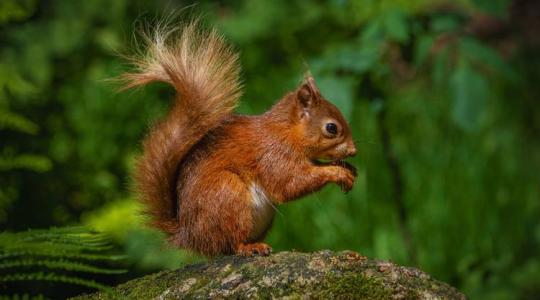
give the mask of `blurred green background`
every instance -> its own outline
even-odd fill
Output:
[[[0,228],[11,231],[83,224],[111,234],[120,249],[127,254],[130,273],[116,278],[107,277],[110,284],[165,268],[174,268],[203,258],[162,246],[162,236],[142,226],[129,177],[150,123],[165,113],[174,92],[161,84],[119,94],[109,80],[127,68],[120,55],[134,53],[134,29],[182,8],[181,18],[200,14],[208,25],[217,27],[240,52],[246,91],[239,112],[250,114],[261,113],[300,81],[306,68],[312,71],[323,94],[341,108],[351,125],[359,153],[352,161],[360,170],[354,190],[344,196],[335,185],[300,201],[281,206],[267,240],[277,251],[294,249],[304,251],[352,249],[366,255],[420,268],[460,289],[473,299],[533,299],[540,294],[540,51],[540,5],[534,0],[409,1],[405,0],[321,1],[196,1],[142,1],[117,0],[67,1],[1,0],[0,13]]]

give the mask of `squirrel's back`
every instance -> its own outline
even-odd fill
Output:
[[[143,154],[138,161],[135,176],[136,185],[146,214],[150,217],[150,224],[168,233],[174,233],[177,229],[177,205],[176,182],[179,165],[191,148],[195,145],[213,128],[217,127],[229,116],[236,105],[241,93],[241,86],[239,78],[240,69],[237,55],[233,50],[215,30],[203,31],[195,20],[184,26],[172,28],[159,26],[152,32],[143,36],[146,48],[143,55],[131,58],[135,71],[121,75],[125,88],[130,88],[156,81],[165,82],[173,86],[177,93],[171,109],[166,117],[155,125],[143,142]]]

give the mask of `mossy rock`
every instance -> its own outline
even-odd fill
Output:
[[[467,299],[464,295],[449,285],[434,279],[425,273],[414,268],[402,267],[389,262],[368,259],[354,252],[348,251],[340,252],[322,251],[314,253],[282,252],[266,257],[256,257],[244,258],[235,256],[221,257],[203,264],[190,265],[174,271],[164,271],[127,282],[114,288],[116,295],[102,292],[78,297],[77,299],[113,299],[122,295],[129,299],[200,299],[249,298],[324,299]]]

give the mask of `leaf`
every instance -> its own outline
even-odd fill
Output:
[[[440,85],[446,83],[449,61],[449,48],[447,47],[435,55],[431,75],[432,73],[432,79],[435,85]]]
[[[51,169],[52,163],[48,158],[40,155],[24,154],[13,156],[0,156],[0,171],[7,171],[17,169],[28,169],[37,172],[45,172]]]
[[[79,277],[80,273],[103,274],[123,274],[127,270],[100,266],[97,261],[113,261],[118,256],[103,251],[111,248],[106,245],[109,236],[81,227],[66,227],[62,228],[52,228],[48,230],[31,230],[16,233],[6,232],[0,232],[0,268],[1,272],[0,283],[34,281],[46,281],[84,286],[107,291],[109,287],[93,280]]]
[[[39,258],[41,259],[31,258],[29,259],[11,260],[7,262],[0,262],[0,269],[26,268],[37,267],[45,267],[48,269],[58,269],[79,272],[95,273],[106,274],[119,274],[126,273],[128,270],[120,269],[112,269],[97,267],[86,263],[82,263],[77,261],[72,261],[65,259],[57,259],[55,260]]]
[[[397,10],[390,10],[384,18],[384,24],[386,32],[388,38],[395,41],[403,43],[408,41],[409,35],[408,28],[405,16],[401,11]]]
[[[12,112],[7,110],[0,110],[0,130],[5,129],[12,129],[21,132],[31,134],[36,134],[39,128],[35,123],[29,120],[23,116]]]
[[[337,71],[348,71],[360,74],[371,70],[377,63],[380,56],[380,52],[378,48],[371,44],[360,47],[356,45],[344,45],[330,49],[322,56],[311,61],[310,66],[313,73],[323,73],[327,72],[334,73]]]
[[[430,35],[423,35],[419,37],[417,42],[415,46],[415,59],[414,59],[416,66],[420,66],[421,65],[425,62],[427,58],[431,48],[432,48],[434,40],[434,37]]]
[[[360,39],[363,44],[370,43],[377,41],[383,40],[384,36],[384,27],[380,20],[379,21],[378,19],[371,22],[369,22],[363,30],[361,34]]]
[[[470,67],[466,61],[462,60],[452,75],[450,83],[450,87],[452,94],[453,100],[452,119],[463,129],[470,131],[477,129],[480,124],[480,119],[485,107],[486,100],[488,96],[488,84],[486,79],[479,73]]]
[[[0,24],[6,23],[12,20],[22,20],[29,17],[34,11],[36,6],[36,1],[11,0],[2,0],[0,3]]]
[[[499,16],[502,17],[506,15],[510,4],[510,0],[473,0],[472,2],[478,7],[486,12],[486,13]]]
[[[461,25],[459,21],[455,16],[443,15],[444,16],[439,16],[434,18],[431,22],[431,29],[435,32],[444,32],[458,30]]]
[[[473,62],[480,64],[484,67],[494,72],[498,75],[503,76],[507,80],[516,80],[518,76],[512,67],[504,61],[497,51],[483,44],[479,41],[472,38],[463,38],[460,42],[460,53],[467,56]]]
[[[352,113],[353,103],[353,92],[354,80],[351,78],[347,78],[332,76],[326,76],[318,79],[317,84],[323,96],[338,107],[347,120],[349,119]]]

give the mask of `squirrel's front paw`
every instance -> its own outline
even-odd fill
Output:
[[[240,243],[242,244],[239,244],[236,250],[236,254],[242,256],[251,256],[256,255],[267,256],[272,252],[272,248],[267,244],[263,243],[256,243],[246,244]]]
[[[340,180],[339,179],[338,184],[345,193],[348,193],[352,188],[354,184],[355,178],[354,174],[351,171],[347,170]]]
[[[332,165],[341,167],[346,169],[350,171],[353,175],[355,178],[357,175],[357,171],[356,167],[351,164],[347,162],[342,160],[340,160],[333,162]]]
[[[335,178],[334,182],[339,185],[342,190],[346,193],[350,191],[353,187],[356,175],[357,175],[355,167],[346,162],[341,161],[334,163],[335,168]]]

